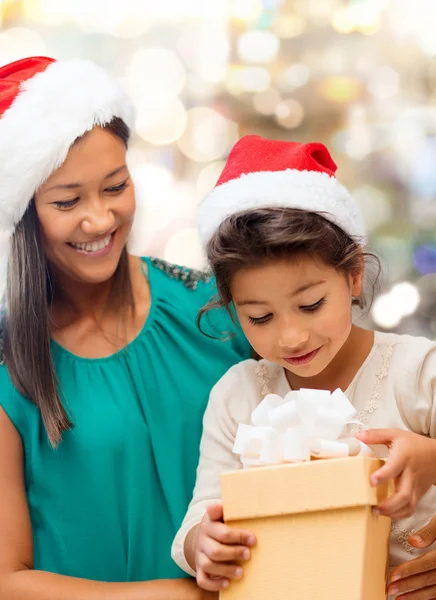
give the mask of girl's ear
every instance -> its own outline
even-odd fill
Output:
[[[360,297],[363,291],[363,284],[364,272],[357,272],[355,273],[351,273],[349,277],[351,295],[355,298]]]
[[[363,286],[365,267],[365,259],[363,253],[361,252],[358,258],[358,263],[355,269],[349,273],[349,283],[351,294],[354,298],[358,298],[362,295],[363,291]]]

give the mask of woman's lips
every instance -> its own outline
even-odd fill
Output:
[[[110,253],[114,244],[115,235],[117,230],[107,235],[103,238],[97,241],[82,243],[69,243],[68,245],[80,254],[89,257],[100,257],[105,256]]]

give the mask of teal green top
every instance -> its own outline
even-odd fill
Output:
[[[173,563],[170,554],[171,544],[184,516],[194,486],[203,414],[211,388],[232,365],[249,357],[250,347],[239,331],[228,341],[208,338],[198,330],[195,322],[198,310],[214,295],[214,283],[198,280],[195,272],[171,268],[167,263],[146,259],[153,304],[146,322],[138,336],[118,354],[99,359],[88,359],[75,356],[52,341],[52,353],[65,405],[75,425],[55,451],[49,444],[38,409],[11,385],[6,366],[0,366],[0,403],[21,435],[25,453],[25,482],[33,530],[35,569],[103,581],[134,581],[187,576]],[[214,318],[213,327],[222,331],[236,331],[229,317],[222,312]]]

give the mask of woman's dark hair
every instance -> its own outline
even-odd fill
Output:
[[[199,313],[199,323],[204,315],[214,308],[226,308],[231,316],[234,316],[230,308],[232,301],[230,287],[233,276],[240,270],[258,266],[274,260],[288,259],[297,259],[303,256],[308,256],[346,274],[353,273],[370,272],[364,265],[370,263],[376,268],[373,273],[372,296],[380,274],[380,262],[375,255],[367,251],[340,228],[319,214],[288,208],[263,208],[237,213],[227,218],[220,226],[207,245],[206,252],[210,266],[216,278],[218,296],[207,304]],[[353,299],[353,303],[363,309],[367,303],[367,298],[363,295]]]
[[[2,325],[4,340],[4,359],[11,379],[16,388],[39,408],[50,442],[55,447],[61,440],[63,432],[72,428],[72,423],[61,400],[59,386],[50,350],[51,331],[50,306],[56,294],[56,284],[44,252],[41,231],[33,199],[26,212],[17,226],[11,241],[6,290],[6,312],[2,320]],[[124,249],[115,273],[110,300],[119,304],[122,313],[134,308],[134,303],[126,249]],[[114,118],[104,128],[122,140],[127,147],[129,136],[129,128],[120,118]]]

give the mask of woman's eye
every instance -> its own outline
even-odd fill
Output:
[[[118,185],[110,187],[111,188],[106,188],[106,191],[110,193],[117,193],[121,192],[127,188],[128,187],[127,180],[122,183]]]
[[[79,200],[79,198],[75,198],[75,199],[64,201],[57,201],[53,203],[58,209],[65,210],[71,208],[76,205]]]
[[[325,303],[325,298],[323,298],[311,305],[300,306],[300,309],[307,312],[313,312],[321,308]]]
[[[256,325],[265,323],[271,319],[273,315],[269,314],[262,317],[255,318],[249,316],[248,319],[251,324]]]

